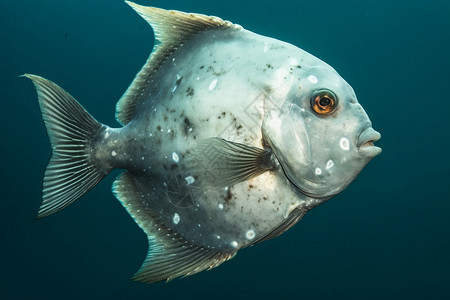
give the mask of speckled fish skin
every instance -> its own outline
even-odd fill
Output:
[[[120,128],[112,128],[96,122],[81,108],[72,116],[53,119],[52,114],[62,107],[71,108],[79,104],[58,86],[38,76],[27,75],[36,85],[43,115],[55,153],[47,169],[44,181],[44,200],[39,216],[49,215],[65,207],[85,193],[114,168],[127,170],[114,182],[114,194],[149,237],[149,252],[146,261],[134,279],[151,282],[189,275],[214,267],[234,256],[239,249],[277,236],[295,224],[307,211],[334,196],[346,188],[368,162],[382,150],[371,143],[380,138],[357,99],[353,90],[332,67],[308,53],[290,44],[254,33],[221,19],[145,7],[128,3],[152,25],[161,43],[117,105],[118,119],[124,126]],[[334,96],[335,104],[332,112],[324,115],[314,112],[312,101],[319,90]],[[75,122],[69,121],[63,127],[64,120],[81,119],[79,127],[87,134],[81,138],[74,137],[76,133],[68,128]],[[75,182],[87,182],[81,189],[65,187],[61,181]],[[89,174],[80,179],[71,171],[73,167]],[[61,138],[55,135],[62,130],[69,132]],[[88,140],[84,145],[76,145],[76,140]],[[67,160],[57,161],[58,152]],[[68,189],[73,196],[64,196]],[[250,170],[243,175],[240,170]]]

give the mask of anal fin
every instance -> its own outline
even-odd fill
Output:
[[[113,191],[115,195],[135,221],[144,231],[148,235],[149,249],[146,259],[139,270],[133,277],[134,280],[150,283],[164,280],[168,281],[177,277],[193,275],[203,270],[214,268],[235,255],[235,252],[231,253],[208,248],[195,245],[187,240],[170,228],[168,228],[158,221],[158,216],[146,206],[144,196],[140,194],[136,187],[132,174],[128,172],[124,172],[115,181],[113,187]]]

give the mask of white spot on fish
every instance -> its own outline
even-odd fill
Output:
[[[179,161],[179,157],[177,153],[175,152],[172,153],[172,158],[174,162],[178,163]]]
[[[255,232],[252,230],[248,230],[246,233],[246,238],[250,240],[254,238],[255,236]]]
[[[232,247],[237,248],[238,247],[238,243],[236,241],[232,241],[231,244]]]
[[[308,78],[308,79],[311,83],[316,84],[318,83],[318,81],[317,77],[313,75],[309,75]]]
[[[177,90],[177,85],[174,85],[174,86],[171,91],[171,93],[175,92],[176,88]]]
[[[195,180],[193,176],[187,176],[186,178],[185,176],[185,180],[187,184],[188,185],[189,185],[195,182]]]
[[[145,158],[146,157],[142,156],[141,159],[144,160]]]
[[[200,77],[197,77],[196,79],[197,81],[200,80]]]
[[[176,226],[178,224],[180,220],[180,216],[176,213],[173,215],[173,222]]]
[[[218,240],[219,239],[222,237],[219,235],[216,236]]]
[[[209,87],[209,91],[212,91],[216,86],[218,79],[216,78],[210,83]]]
[[[105,138],[108,138],[110,134],[108,130],[106,130],[105,134]]]
[[[265,41],[264,46],[263,52],[266,53],[268,50],[269,49],[267,41],[266,43]]]
[[[350,148],[350,144],[348,139],[344,137],[343,136],[340,140],[339,144],[342,150],[348,151]]]
[[[322,173],[322,171],[318,166],[315,170],[315,174],[317,175],[321,175]]]
[[[294,66],[298,65],[298,60],[294,59],[296,58],[291,58],[289,61],[290,65]]]
[[[218,208],[222,210],[224,208],[223,204],[219,204],[218,207]]]
[[[332,168],[334,166],[334,162],[331,160],[329,160],[326,165],[326,169],[328,170]]]
[[[113,157],[117,155],[116,151],[112,151],[111,154]]]

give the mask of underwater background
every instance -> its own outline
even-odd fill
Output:
[[[215,269],[182,279],[148,285],[130,280],[145,258],[147,251],[147,238],[111,193],[111,184],[120,171],[113,172],[94,189],[71,206],[52,216],[34,222],[41,200],[42,177],[50,155],[50,147],[39,109],[35,90],[30,81],[17,76],[26,73],[38,74],[54,81],[74,96],[98,120],[111,126],[119,126],[114,117],[115,105],[149,55],[153,42],[152,29],[122,0],[5,1],[0,0],[0,68],[2,132],[1,136],[0,281],[0,299],[288,299],[450,299],[450,150],[450,2],[445,0],[377,1],[346,0],[286,1],[249,1],[139,0],[140,4],[220,16],[254,32],[292,43],[329,63],[350,83],[382,139],[376,143],[384,152],[372,160],[359,176],[344,192],[310,212],[294,227],[276,239],[240,251],[236,257]]]

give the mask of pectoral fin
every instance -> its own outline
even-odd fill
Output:
[[[250,179],[260,175],[266,171],[275,170],[278,165],[270,148],[263,149],[239,143],[229,141],[219,138],[210,138],[200,143],[192,152],[190,160],[190,166],[199,179],[197,180],[207,188],[221,188],[233,185]]]

